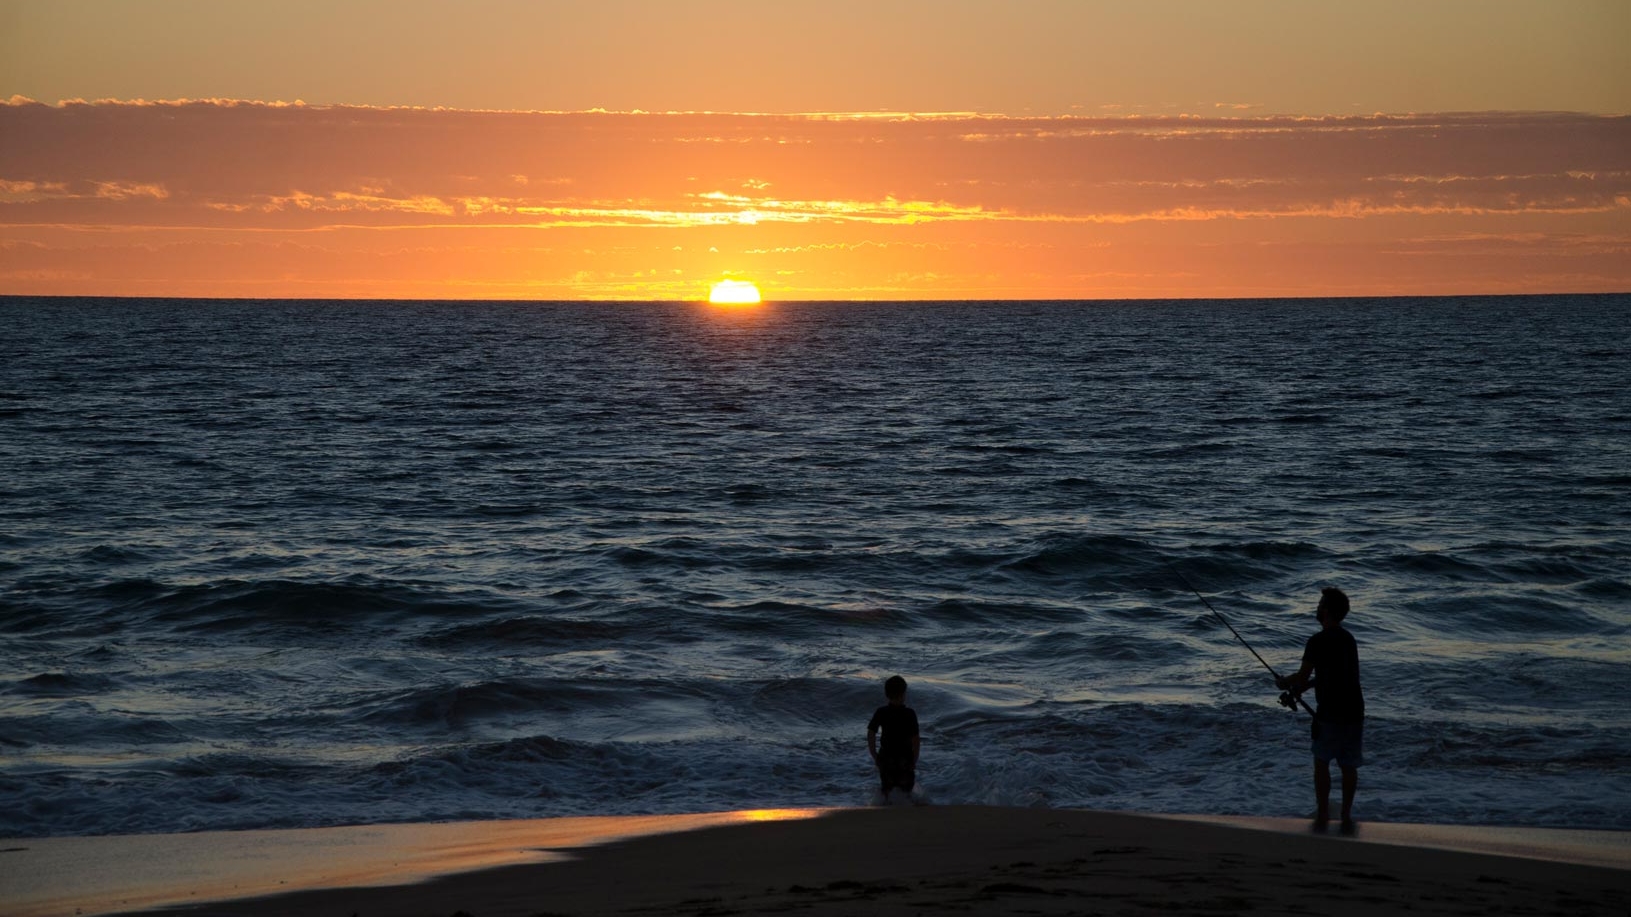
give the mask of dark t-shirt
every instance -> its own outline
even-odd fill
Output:
[[[1364,701],[1361,688],[1357,644],[1352,634],[1343,628],[1323,629],[1311,637],[1305,647],[1304,666],[1312,665],[1317,706],[1317,718],[1331,723],[1359,723],[1364,718]]]
[[[879,758],[911,762],[913,755],[912,740],[919,735],[918,721],[914,709],[903,705],[885,705],[877,709],[868,724],[868,733],[880,728]]]

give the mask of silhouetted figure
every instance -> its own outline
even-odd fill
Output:
[[[919,726],[915,711],[904,704],[908,686],[904,678],[897,675],[886,680],[884,688],[888,703],[876,710],[866,728],[869,752],[877,768],[881,783],[881,790],[886,803],[892,789],[900,789],[909,795],[915,785],[915,770],[920,748]]]
[[[1353,832],[1352,806],[1358,783],[1358,768],[1362,762],[1364,707],[1356,639],[1340,625],[1350,609],[1349,598],[1338,588],[1324,588],[1315,614],[1323,628],[1307,641],[1300,669],[1294,674],[1277,680],[1278,687],[1299,694],[1312,684],[1316,697],[1316,711],[1312,726],[1315,788],[1317,807],[1313,826],[1322,831],[1329,822],[1328,798],[1331,786],[1330,761],[1335,759],[1342,773],[1341,819],[1343,832]]]

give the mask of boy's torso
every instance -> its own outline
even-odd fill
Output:
[[[881,729],[879,757],[894,758],[910,758],[912,754],[911,740],[918,735],[918,725],[915,712],[910,706],[890,704],[878,708],[868,727]]]

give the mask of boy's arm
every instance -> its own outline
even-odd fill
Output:
[[[878,730],[876,726],[869,726],[867,733],[867,740],[869,752],[872,759],[876,761],[878,756],[877,751],[877,736]]]
[[[920,736],[914,735],[912,739],[912,763],[914,770],[918,760],[920,749]]]

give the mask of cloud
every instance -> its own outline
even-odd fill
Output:
[[[169,197],[169,193],[162,184],[113,180],[90,182],[95,187],[94,196],[99,199],[111,201],[123,201],[133,198],[148,198],[163,200]]]
[[[497,112],[253,102],[229,99],[42,103],[15,96],[0,105],[0,232],[60,249],[69,234],[119,235],[150,245],[179,239],[342,236],[358,272],[420,270],[418,266],[366,252],[401,249],[384,235],[424,236],[427,247],[467,261],[479,256],[451,239],[477,229],[521,252],[528,234],[570,234],[561,251],[592,247],[603,260],[659,232],[663,263],[586,268],[621,277],[694,269],[723,270],[731,259],[819,258],[828,272],[870,270],[876,278],[986,276],[1012,269],[1059,278],[1151,274],[1154,266],[1072,265],[1071,258],[1115,257],[1109,246],[1148,245],[1151,258],[1199,260],[1197,244],[1280,243],[1287,233],[1379,250],[1453,252],[1412,241],[1447,232],[1599,236],[1631,212],[1631,118],[1561,113],[1493,113],[1294,117],[1242,115],[1228,102],[1217,116],[1019,116],[909,112],[801,115],[609,112]],[[10,249],[13,271],[58,270],[33,250]],[[265,263],[318,256],[290,248],[261,250]],[[89,257],[62,256],[65,272],[93,271]],[[492,267],[526,274],[525,255]]]

